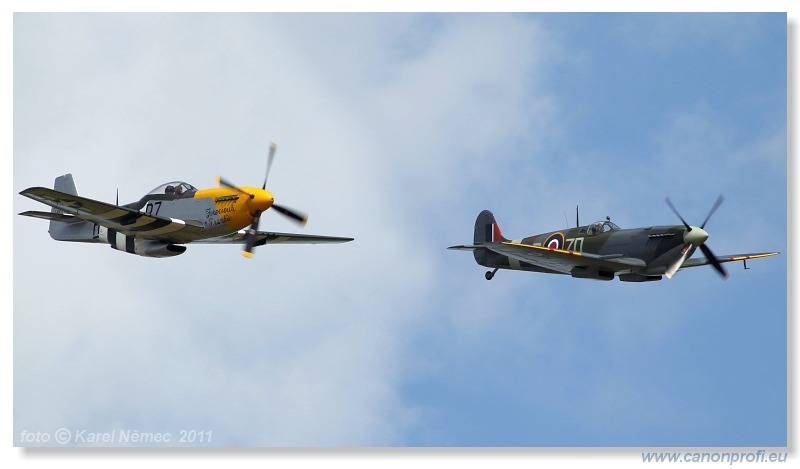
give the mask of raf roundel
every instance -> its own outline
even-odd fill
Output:
[[[550,235],[544,242],[544,246],[550,249],[562,249],[565,243],[564,238],[565,240],[564,236],[561,232],[557,232]]]

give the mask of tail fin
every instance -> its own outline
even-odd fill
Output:
[[[95,229],[95,224],[85,221],[58,221],[51,218],[49,226],[49,232],[51,237],[56,240],[67,241],[88,242],[92,242],[96,239],[94,235]],[[75,183],[71,174],[66,174],[56,178],[54,184],[54,190],[72,195],[78,195]],[[59,209],[52,208],[50,213],[57,214],[63,214]]]
[[[493,214],[488,210],[483,210],[478,216],[475,223],[474,238],[474,244],[482,244],[488,242],[498,242],[507,241],[507,239],[503,237],[499,226],[496,221]]]
[[[67,175],[60,176],[55,179],[54,186],[54,190],[68,194],[73,195],[78,195],[75,183],[71,174],[65,174]],[[55,212],[56,208],[51,211]]]

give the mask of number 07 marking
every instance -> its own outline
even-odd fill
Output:
[[[146,205],[145,209],[145,213],[148,215],[157,215],[160,209],[162,203],[161,201],[158,201],[154,202],[148,202]]]

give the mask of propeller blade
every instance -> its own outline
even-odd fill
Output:
[[[698,230],[693,233],[694,237],[692,243],[700,248],[708,261],[723,278],[727,279],[728,275],[725,269],[716,258],[710,249],[704,244],[708,234],[704,232],[704,228],[712,215],[719,207],[724,200],[723,195],[720,195],[715,202]],[[689,251],[689,245],[685,245],[683,256],[670,266],[664,274],[670,279],[684,262]],[[687,229],[687,233],[692,231],[692,227],[681,216],[668,197],[663,198],[671,209],[678,217]],[[684,238],[692,241],[692,235]]]
[[[669,197],[665,197],[664,199],[667,204],[671,209],[678,217],[687,229],[688,231],[692,230],[691,226],[687,223],[674,206],[670,200]]]
[[[250,227],[247,231],[245,237],[245,247],[242,252],[243,256],[250,258],[253,256],[253,251],[255,244],[256,237],[255,235],[258,230],[258,228],[260,217],[260,212],[257,212],[252,223]]]
[[[217,181],[218,185],[228,187],[234,189],[243,194],[247,195],[251,198],[254,198],[253,194],[248,193],[235,184],[227,180],[221,176],[217,176]]]
[[[268,158],[268,162],[263,185],[262,184],[262,189],[266,189],[266,185],[270,171],[271,166],[273,161],[277,146],[273,141],[270,145],[270,149]]]
[[[669,267],[665,273],[665,276],[670,280],[674,275],[680,268],[686,259],[690,249],[689,250],[690,245],[688,244],[684,246],[682,256],[672,264]]]
[[[282,206],[274,204],[274,200],[271,194],[265,195],[270,199],[263,198],[257,189],[251,188],[252,193],[246,191],[239,186],[228,180],[218,175],[217,180],[218,185],[228,187],[248,196],[251,200],[247,202],[248,209],[252,210],[253,220],[249,229],[245,232],[244,241],[244,247],[241,253],[246,257],[252,257],[254,248],[256,244],[256,235],[262,212],[257,209],[262,208],[265,210],[270,207],[285,216],[303,225],[307,222],[308,216],[301,212]],[[266,186],[277,148],[276,144],[272,142],[270,147],[264,181],[262,185],[262,191],[266,191]]]
[[[728,276],[727,272],[721,264],[716,258],[710,249],[705,244],[701,244],[700,248],[707,259],[715,269],[723,278],[727,280]]]
[[[724,200],[724,198],[721,193],[720,195],[712,207],[709,213],[704,221],[700,227],[700,228],[704,228],[706,224],[709,220],[712,214],[714,213]]]
[[[305,225],[308,219],[307,215],[301,212],[296,211],[280,205],[274,204],[273,203],[272,208],[278,212],[294,220],[300,224]]]

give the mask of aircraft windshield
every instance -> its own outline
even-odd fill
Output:
[[[179,181],[175,181],[163,184],[150,191],[149,194],[156,195],[164,195],[173,196],[179,198],[187,194],[193,193],[197,191],[195,187],[185,182]]]
[[[609,220],[604,221],[592,223],[588,229],[588,234],[592,235],[610,231],[620,230],[621,228]]]

